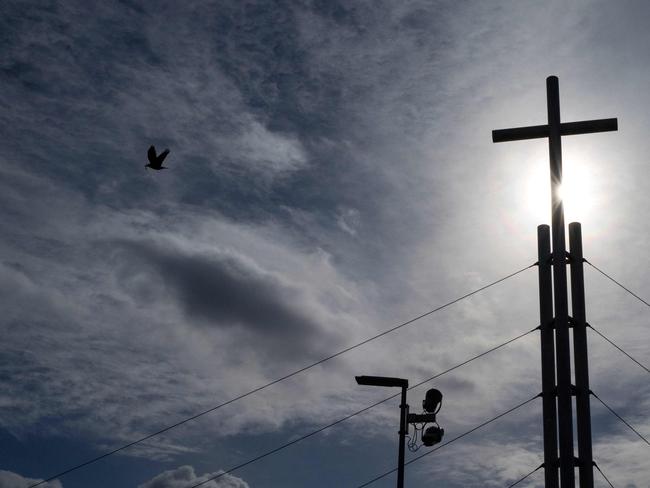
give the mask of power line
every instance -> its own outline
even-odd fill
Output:
[[[614,488],[614,486],[610,481],[605,475],[601,469],[596,462],[593,462],[593,466],[597,469],[605,480],[609,485],[612,488]]]
[[[522,482],[534,473],[543,467],[544,467],[544,463],[542,463],[536,468],[515,482],[509,485],[507,488],[511,488]]]
[[[590,393],[601,403],[614,415],[638,436],[647,444],[650,446],[650,442],[641,434],[624,419],[609,406],[599,397],[592,391]]]
[[[28,487],[33,488],[75,471],[161,434],[235,402],[308,370],[323,363],[339,356],[417,321],[472,296],[519,274],[537,265],[537,262],[520,269],[436,308],[415,317],[373,336],[339,351],[333,354],[285,375],[231,399],[168,426],[95,457],[62,471]]]
[[[650,308],[650,303],[642,298],[638,295],[606,273],[589,261],[585,259],[584,261],[607,278],[616,284],[630,294],[636,298]]]
[[[186,488],[196,488],[210,481],[215,480],[223,476],[255,462],[302,441],[310,437],[380,405],[401,395],[401,393],[397,393],[333,422],[300,437],[268,451],[218,474]],[[465,361],[449,368],[435,375],[410,386],[407,390],[411,390],[431,381],[465,365],[515,341],[533,332],[539,328],[538,327],[529,331],[519,335],[485,351],[472,357]]]
[[[531,402],[535,399],[541,396],[541,394],[537,394],[531,398],[488,420],[450,440],[431,450],[406,462],[405,466],[410,464],[428,455],[433,453],[442,448],[466,436],[496,420]],[[358,488],[363,488],[397,471],[397,468],[393,468],[392,470],[388,471],[357,487]]]
[[[650,373],[650,369],[637,360],[619,346],[612,341],[599,331],[592,326],[591,324],[587,324],[592,330],[604,339],[634,362],[647,372]]]

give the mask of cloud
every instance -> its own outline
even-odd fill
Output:
[[[146,286],[149,293],[139,296],[143,300],[160,300],[155,295],[157,290],[162,291],[158,282],[162,277],[162,283],[171,293],[167,295],[173,297],[187,316],[207,325],[220,328],[239,327],[247,334],[259,339],[261,347],[271,344],[293,355],[313,356],[313,352],[331,349],[336,342],[334,332],[326,329],[308,306],[309,299],[297,283],[292,283],[280,274],[265,271],[250,258],[245,258],[241,254],[221,252],[217,249],[210,253],[191,252],[178,247],[174,248],[172,243],[156,243],[152,241],[130,242],[118,242],[117,246],[126,250],[128,254],[119,256],[128,260],[129,264],[122,263],[122,279],[128,281],[131,277],[147,271],[147,264],[153,269]]]
[[[621,435],[612,435],[604,439],[595,439],[593,447],[593,458],[605,475],[616,486],[623,486],[627,488],[641,488],[650,485],[650,476],[647,468],[648,462],[647,445],[632,433]],[[600,473],[594,468],[594,479],[602,479]],[[650,428],[644,431],[649,432]]]
[[[620,143],[613,152],[621,178],[610,179],[609,165],[602,164],[608,202],[591,219],[604,232],[589,247],[604,265],[619,259],[621,280],[647,296],[646,237],[650,220],[636,217],[648,205],[644,162],[648,112],[643,110],[648,66],[628,60],[643,57],[644,7],[592,9],[553,3],[543,7],[487,3],[435,5],[425,2],[279,2],[275,8],[261,2],[229,1],[132,6],[71,1],[48,8],[11,1],[0,21],[0,35],[7,46],[0,65],[3,143],[0,147],[1,292],[5,322],[0,365],[0,416],[2,426],[14,432],[69,435],[103,448],[147,433],[251,389],[454,298],[535,260],[535,222],[522,211],[527,167],[546,161],[545,145],[493,146],[488,137],[493,128],[541,123],[544,115],[543,77],[556,72],[562,77],[563,109],[569,119],[621,115]],[[537,325],[535,274],[516,278],[272,388],[129,454],[170,459],[246,437],[255,446],[258,433],[275,432],[278,440],[374,402],[381,392],[358,389],[351,378],[358,373],[397,375],[419,381]],[[440,417],[449,436],[539,389],[538,343],[532,336],[436,381],[446,400]],[[645,315],[591,279],[590,320],[641,358],[647,350]],[[632,370],[596,339],[590,342],[594,383],[636,415],[647,409],[648,392]],[[478,465],[505,483],[522,473],[509,458],[534,463],[533,448],[516,440],[540,433],[505,425],[506,462],[494,461],[499,446],[486,446]],[[148,144],[171,148],[170,171],[162,175],[142,171]],[[372,431],[384,433],[396,415],[394,405],[365,418]],[[613,99],[624,109],[610,114],[592,111]],[[602,157],[596,137],[586,159]],[[411,405],[418,405],[423,395],[413,392]],[[454,473],[466,481],[460,461]],[[573,160],[567,140],[567,166]]]
[[[38,479],[26,478],[16,473],[8,471],[0,470],[0,488],[26,488],[29,486],[42,480]],[[40,485],[43,488],[62,488],[62,484],[57,480],[56,480]]]
[[[337,217],[337,223],[340,228],[344,231],[352,236],[357,236],[357,229],[361,224],[360,212],[353,208],[344,208],[339,210]]]
[[[258,121],[252,120],[242,134],[238,136],[234,146],[244,159],[262,165],[267,165],[269,173],[280,173],[301,168],[306,162],[306,153],[297,139],[272,133]]]
[[[138,488],[186,488],[192,485],[206,480],[212,477],[219,475],[223,471],[219,471],[212,473],[207,473],[201,476],[196,476],[194,467],[187,465],[171,470],[166,471],[156,476],[150,480],[138,486]],[[246,482],[239,478],[227,474],[201,485],[206,488],[250,488]]]
[[[57,186],[48,218],[45,202],[34,201],[33,213],[17,219],[3,244],[5,261],[0,264],[0,287],[5,293],[6,344],[0,366],[2,426],[18,436],[37,431],[39,435],[83,433],[107,448],[159,428],[173,416],[191,414],[250,389],[337,349],[344,334],[357,332],[358,320],[351,312],[361,305],[355,283],[345,279],[325,252],[302,247],[283,226],[241,224],[209,211],[179,207],[160,215],[147,211],[115,211],[100,207],[88,208],[76,194]],[[264,401],[241,406],[232,418],[218,416],[208,427],[220,436],[236,433],[253,424],[259,433],[313,412],[306,392],[311,382],[278,385]],[[128,453],[162,459],[197,449],[198,444],[172,436]],[[191,289],[199,282],[207,290],[197,299]],[[279,405],[294,403],[297,396],[301,407],[292,411]],[[15,197],[6,208],[21,207],[23,197]],[[55,416],[61,423],[48,421]]]

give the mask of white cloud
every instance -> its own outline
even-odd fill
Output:
[[[42,480],[38,479],[26,478],[16,473],[8,471],[0,470],[0,488],[26,488],[31,485]],[[62,488],[62,484],[57,480],[56,480],[40,485],[43,488]]]
[[[156,476],[150,480],[138,486],[138,488],[184,488],[219,475],[222,471],[211,473],[207,473],[201,476],[196,476],[193,466],[184,465],[172,470],[166,471]],[[207,488],[250,488],[246,482],[239,478],[226,474],[214,480],[208,481],[200,486]]]
[[[648,470],[648,446],[628,430],[625,435],[611,435],[607,439],[597,440],[593,445],[593,456],[594,460],[614,486],[623,486],[627,488],[640,488],[650,486],[650,474]],[[594,479],[600,479],[604,483],[600,474],[594,468]]]
[[[306,155],[299,141],[295,138],[272,133],[258,121],[252,120],[234,140],[227,141],[234,144],[229,151],[235,151],[252,164],[258,165],[260,170],[268,170],[271,174],[298,169],[306,163]]]

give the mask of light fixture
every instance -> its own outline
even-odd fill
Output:
[[[421,438],[423,445],[430,447],[438,443],[442,440],[444,434],[444,430],[437,425],[429,427],[422,433]]]
[[[408,381],[407,379],[391,377],[371,376],[355,376],[356,381],[360,385],[374,386],[389,387],[396,387],[403,388],[408,387]]]
[[[429,389],[426,393],[425,398],[422,403],[425,412],[433,413],[437,413],[440,409],[443,395],[439,390],[435,389]]]

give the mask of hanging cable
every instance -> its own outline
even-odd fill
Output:
[[[589,392],[601,403],[614,415],[630,429],[640,438],[647,444],[650,446],[650,442],[641,434],[624,419],[617,413],[599,397],[592,391]]]
[[[623,285],[608,274],[606,273],[589,261],[585,259],[584,261],[592,267],[597,271],[610,280],[630,294],[636,298],[650,308],[650,303],[642,298],[638,295],[630,290],[630,289]]]
[[[542,395],[538,394],[531,398],[490,419],[469,430],[429,451],[414,458],[405,463],[405,466],[410,464],[426,456],[431,454],[444,447],[466,436],[496,420],[531,402]],[[357,486],[357,488],[362,488],[367,486],[395,472],[399,468],[393,468],[393,469],[384,473],[361,485]]]
[[[406,438],[407,440],[407,446],[410,452],[417,452],[424,444],[418,444],[418,438],[421,438],[421,434],[424,428],[425,424],[420,424],[420,426],[413,424],[414,432],[413,436],[408,435]]]
[[[533,263],[479,288],[429,311],[415,317],[362,341],[352,345],[333,354],[285,375],[224,402],[161,429],[155,432],[134,440],[114,449],[64,470],[28,487],[34,488],[115,454],[205,415],[256,393],[317,366],[377,339],[459,302],[521,273],[537,265],[537,263]]]
[[[534,473],[543,467],[545,467],[543,463],[536,468],[515,482],[507,486],[509,487],[506,488],[511,488],[522,482]]]
[[[397,393],[377,402],[371,405],[346,416],[300,437],[275,448],[218,474],[199,483],[185,488],[195,488],[246,466],[286,448],[345,421],[371,409],[398,397],[402,393]],[[415,388],[442,376],[491,352],[531,333],[539,328],[535,328],[523,334],[521,334],[488,350],[433,376],[419,382],[408,388],[409,391]]]
[[[612,488],[614,488],[614,486],[603,472],[596,462],[593,462],[593,466],[597,469],[602,476],[609,485]]]
[[[588,327],[621,352],[647,372],[650,373],[650,369],[637,360],[619,346],[612,341],[599,331],[592,326],[591,324],[587,324]]]

